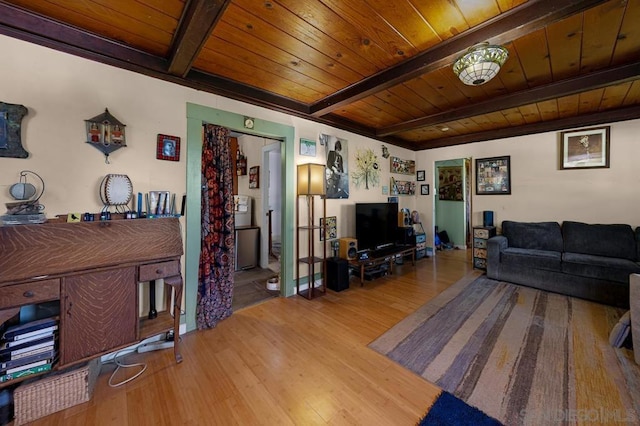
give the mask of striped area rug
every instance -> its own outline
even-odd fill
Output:
[[[609,333],[625,310],[569,297],[489,279],[474,272],[456,283],[370,344],[371,348],[383,354],[507,425],[530,424],[573,424],[580,423],[603,424],[627,423],[640,424],[640,368],[633,360],[633,353],[626,349],[613,349],[608,342]]]

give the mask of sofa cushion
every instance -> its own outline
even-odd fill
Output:
[[[525,249],[544,250],[556,252],[561,252],[563,249],[563,243],[561,229],[559,223],[555,222],[544,222],[532,223],[524,222],[502,221],[502,235],[508,238],[509,247],[513,247]]]
[[[564,251],[568,253],[576,253],[614,258],[619,258],[634,261],[638,260],[637,253],[636,236],[631,226],[624,224],[588,224],[579,222],[565,221],[562,225],[562,234],[564,241]]]
[[[537,269],[551,270],[561,272],[561,252],[530,249],[526,249],[509,247],[504,250],[501,255],[501,261],[510,265],[526,269],[532,268]]]
[[[562,256],[562,272],[574,275],[587,277],[623,283],[629,283],[629,274],[636,273],[640,273],[640,264],[629,260],[617,258],[598,256],[576,253],[564,253]]]

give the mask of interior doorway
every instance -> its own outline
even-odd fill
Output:
[[[184,258],[185,288],[184,294],[187,331],[196,329],[195,313],[197,305],[198,275],[201,229],[201,210],[200,201],[201,181],[200,177],[202,145],[203,123],[211,123],[226,127],[235,132],[246,132],[243,115],[187,102],[187,180],[185,225],[185,254]],[[291,126],[266,120],[256,119],[252,134],[258,136],[282,141],[281,160],[282,181],[280,190],[281,194],[295,194],[294,163],[295,129]],[[293,226],[287,226],[294,222],[294,197],[284,197],[282,204],[282,246],[280,280],[280,295],[289,296],[295,294],[295,282],[293,278],[294,259],[293,246],[294,237]]]
[[[435,185],[434,218],[433,223],[438,232],[445,232],[447,241],[441,241],[440,248],[449,249],[466,249],[472,247],[471,240],[471,226],[470,222],[471,212],[471,160],[466,158],[436,161],[434,181]]]
[[[262,147],[262,175],[264,184],[262,188],[262,216],[263,221],[262,228],[264,231],[261,248],[261,260],[260,264],[262,268],[269,269],[279,273],[281,266],[282,230],[281,222],[282,216],[282,195],[280,190],[282,182],[281,163],[281,141],[274,141]]]
[[[282,203],[281,191],[282,177],[281,141],[273,139],[235,131],[230,134],[236,139],[238,152],[246,163],[246,169],[233,176],[237,186],[236,194],[240,197],[236,209],[236,262],[243,261],[236,264],[233,304],[234,311],[262,302],[279,295],[278,286],[271,281],[279,275],[281,268],[280,250],[282,237],[281,235]],[[257,172],[257,176],[251,174]]]

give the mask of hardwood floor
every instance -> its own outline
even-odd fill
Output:
[[[438,253],[436,257],[418,260],[415,268],[408,262],[397,268],[396,274],[360,285],[358,279],[352,276],[349,289],[338,293],[330,291],[323,297],[310,301],[300,297],[278,298],[238,311],[213,329],[188,333],[182,337],[183,362],[176,366],[170,350],[126,356],[124,362],[145,361],[149,367],[139,378],[118,388],[110,388],[107,383],[114,366],[104,365],[91,401],[41,419],[34,425],[230,425],[295,425],[350,424],[415,425],[438,394],[438,388],[367,347],[368,343],[473,269],[469,251],[455,250]]]

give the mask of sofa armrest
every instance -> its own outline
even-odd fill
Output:
[[[508,240],[505,236],[500,235],[489,238],[487,241],[487,247],[489,252],[493,250],[498,254],[505,249],[508,248]]]
[[[500,264],[501,252],[508,247],[508,240],[505,236],[499,235],[490,238],[487,242],[487,277],[495,279],[500,279]]]

